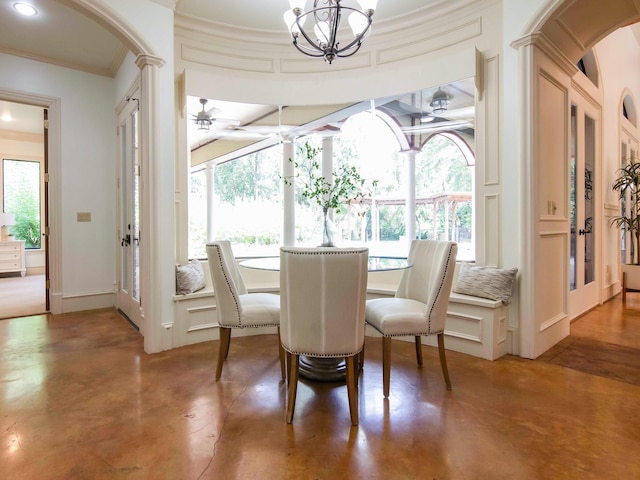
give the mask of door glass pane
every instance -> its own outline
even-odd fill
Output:
[[[576,262],[577,224],[577,210],[576,193],[577,189],[576,168],[577,134],[577,127],[576,123],[577,119],[576,109],[576,105],[571,104],[571,136],[570,181],[570,271],[570,291],[576,290],[576,274],[577,266]]]
[[[3,207],[0,211],[13,214],[15,223],[8,227],[8,234],[14,235],[15,240],[25,240],[25,249],[37,249],[41,248],[40,205],[40,163],[36,161],[31,161],[4,159],[2,167],[3,191]]]
[[[621,257],[622,263],[629,263],[629,257],[628,259],[629,252],[627,252],[627,239],[626,228],[624,224],[622,224],[620,230],[621,253]],[[620,167],[623,169],[627,161],[627,144],[623,141],[621,144],[621,162]],[[621,211],[620,216],[625,218],[626,214],[626,204],[627,206],[626,195],[621,198]]]
[[[595,251],[594,215],[595,211],[595,193],[593,187],[596,181],[595,176],[595,120],[585,114],[585,162],[584,185],[585,189],[584,200],[584,207],[585,217],[584,224],[585,238],[584,261],[584,284],[586,285],[594,281],[595,277],[595,261],[594,257]]]
[[[122,167],[120,183],[121,197],[121,223],[120,228],[122,240],[124,239],[128,231],[127,226],[128,182],[128,175],[126,157],[127,159],[127,131],[126,126],[122,125],[120,131]],[[123,241],[122,245],[121,266],[121,290],[128,291],[128,257],[126,253],[126,246]]]
[[[131,231],[132,239],[131,247],[132,247],[133,276],[132,280],[133,284],[132,296],[134,300],[139,301],[139,289],[140,285],[139,264],[139,242],[140,238],[139,225],[140,212],[139,169],[138,128],[138,112],[136,111],[132,114],[131,125],[132,130],[131,134],[132,140],[132,190],[132,205],[133,209],[132,216],[132,227]]]

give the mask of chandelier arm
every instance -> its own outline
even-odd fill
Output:
[[[303,53],[307,54],[307,52],[319,52],[321,55],[309,55],[316,57],[322,57],[324,54],[324,50],[319,47],[308,35],[301,25],[299,20],[314,12],[316,10],[312,10],[301,15],[297,16],[295,21],[298,27],[300,33],[305,39],[309,45],[298,45],[298,36],[294,37],[294,44],[298,50]]]
[[[340,50],[336,52],[336,57],[343,58],[347,58],[357,53],[362,45],[362,42],[358,42],[357,46],[353,47],[353,44],[357,42],[353,42],[352,43],[348,48],[353,48],[353,50],[349,52],[345,53],[342,53],[348,49],[346,48]]]
[[[364,38],[370,30],[372,22],[370,17],[368,25],[362,33],[362,34],[357,37],[350,43],[345,47],[341,48],[337,50],[336,55],[341,58],[345,58],[350,56],[354,54],[359,50],[362,45]],[[357,43],[357,46],[353,52],[346,54],[342,55],[341,53],[350,49],[354,47]]]
[[[293,44],[297,49],[297,50],[306,55],[311,57],[318,58],[322,58],[324,55],[324,51],[318,48],[317,47],[317,51],[311,50],[313,49],[306,47],[308,46],[298,44],[296,40],[295,41],[294,39]]]
[[[371,30],[373,10],[362,11],[348,6],[342,6],[339,0],[335,1],[329,0],[328,5],[318,7],[318,0],[314,4],[314,8],[306,12],[297,11],[294,21],[298,31],[294,33],[293,24],[289,27],[293,38],[293,44],[297,50],[306,55],[316,58],[323,58],[329,63],[336,57],[344,58],[352,56],[359,51],[365,38]],[[343,9],[362,15],[366,18],[366,27],[351,41],[344,47],[339,48],[338,33],[342,17]],[[315,42],[303,28],[304,19],[311,14],[316,20],[313,24],[317,24],[321,16],[330,21],[329,36],[326,43],[319,39]],[[300,33],[304,39],[300,39]]]
[[[333,17],[333,24],[330,31],[331,37],[329,40],[328,48],[332,49],[335,48],[335,54],[338,50],[336,40],[337,35],[341,20],[341,10],[342,8],[339,0],[336,5],[336,11]]]

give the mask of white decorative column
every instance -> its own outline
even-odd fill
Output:
[[[408,249],[410,247],[412,240],[416,238],[416,199],[415,176],[415,159],[417,152],[413,150],[403,152],[406,159],[406,185],[405,228],[407,247]]]
[[[149,55],[139,55],[136,60],[136,64],[140,69],[141,96],[140,103],[140,132],[141,196],[140,245],[141,257],[140,261],[141,283],[141,312],[144,319],[141,326],[141,332],[144,337],[144,348],[147,354],[163,350],[163,306],[161,299],[166,297],[163,291],[163,282],[166,281],[162,252],[173,251],[164,244],[175,239],[167,239],[162,228],[162,223],[167,222],[166,213],[172,211],[173,197],[169,198],[169,208],[163,208],[167,195],[163,188],[162,166],[158,164],[160,149],[159,126],[161,122],[157,107],[159,103],[158,80],[158,69],[166,63],[160,58]]]
[[[206,211],[207,217],[207,242],[209,243],[215,241],[215,188],[215,169],[216,165],[211,162],[206,164],[206,197],[207,207]]]
[[[333,136],[327,136],[322,138],[322,152],[321,171],[323,176],[329,184],[333,184]],[[329,218],[333,221],[334,217],[334,213],[331,209],[328,214]]]
[[[295,246],[295,188],[294,184],[283,184],[283,232],[282,241],[284,246]],[[282,176],[285,178],[293,179],[295,175],[295,168],[294,164],[295,158],[294,139],[285,139],[282,145]]]

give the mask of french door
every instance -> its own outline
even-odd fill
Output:
[[[139,123],[138,102],[134,97],[128,101],[119,115],[118,139],[119,145],[118,210],[118,270],[117,303],[118,309],[144,334],[141,309],[140,286],[140,193],[140,174],[138,141]]]
[[[599,155],[600,141],[599,110],[593,104],[582,98],[577,98],[571,105],[570,206],[570,247],[568,308],[569,318],[572,319],[598,304],[600,300],[599,294],[598,241],[599,218],[597,210],[599,199],[598,176],[600,160]]]

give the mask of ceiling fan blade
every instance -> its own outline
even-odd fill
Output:
[[[211,122],[223,124],[230,126],[238,126],[240,125],[240,121],[234,119],[218,118],[211,118]]]
[[[473,128],[473,123],[465,120],[458,120],[450,121],[444,120],[446,121],[438,121],[407,127],[402,127],[401,130],[405,133],[423,133],[434,132],[444,130],[457,130],[465,128]]]
[[[217,139],[224,139],[251,140],[261,140],[269,137],[271,135],[268,135],[252,132],[240,130],[228,129],[222,129],[218,130],[212,131],[211,137]]]
[[[469,106],[467,107],[463,107],[455,109],[450,109],[436,116],[439,116],[451,120],[457,119],[461,119],[474,118],[475,114],[475,106]]]

